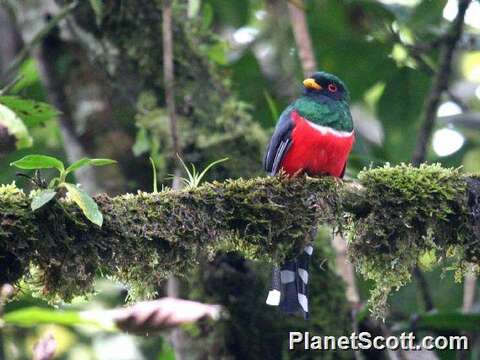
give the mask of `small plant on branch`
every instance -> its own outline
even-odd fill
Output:
[[[158,189],[157,174],[157,170],[154,161],[152,157],[149,157],[150,162],[152,167],[153,183],[153,191],[154,193],[158,193]]]
[[[66,168],[62,161],[54,157],[42,155],[28,155],[20,159],[11,163],[10,165],[25,170],[55,169],[59,171],[59,175],[51,180],[48,187],[36,192],[32,199],[31,206],[33,211],[37,210],[52,200],[58,193],[59,189],[64,188],[68,197],[76,203],[88,220],[97,225],[101,226],[103,222],[103,217],[98,207],[93,198],[89,195],[78,185],[66,181],[67,175],[85,166],[103,166],[116,163],[116,161],[109,159],[97,159],[83,158],[75,162]]]
[[[191,171],[185,163],[181,157],[177,155],[188,177],[181,177],[180,179],[186,188],[194,188],[198,187],[200,183],[209,170],[214,166],[230,159],[228,157],[214,161],[207,166],[199,173],[196,168],[194,164],[190,164],[191,166]],[[175,175],[170,175],[172,179]]]

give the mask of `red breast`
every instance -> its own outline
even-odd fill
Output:
[[[292,145],[282,161],[282,168],[288,174],[292,175],[298,172],[305,172],[312,176],[324,174],[339,177],[341,176],[348,157],[354,142],[354,132],[341,132],[328,127],[320,126],[307,120],[294,111],[291,116],[295,126],[292,132]]]

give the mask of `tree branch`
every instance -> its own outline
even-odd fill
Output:
[[[6,69],[8,65],[16,56],[22,47],[23,43],[10,10],[7,4],[0,4],[0,38],[3,40],[0,44],[0,74],[3,74]]]
[[[441,124],[454,124],[455,126],[459,126],[474,129],[480,129],[480,112],[472,112],[470,113],[464,113],[460,114],[441,117],[436,120]]]
[[[88,156],[76,133],[76,129],[72,117],[70,105],[64,87],[64,80],[58,70],[58,65],[65,53],[66,45],[59,36],[58,29],[50,28],[48,34],[41,37],[42,40],[38,49],[35,50],[35,56],[37,60],[42,83],[46,90],[49,102],[55,106],[60,112],[59,119],[59,123],[66,154],[70,163]],[[96,181],[94,169],[86,167],[77,171],[76,176],[79,181],[89,193],[97,193],[103,190]],[[63,16],[68,14],[67,10],[71,11],[73,7],[69,5],[68,9],[63,11]]]
[[[175,93],[173,53],[172,19],[172,7],[171,0],[163,0],[162,16],[163,20],[163,59],[164,65],[163,65],[165,88],[165,95],[169,119],[173,150],[175,155],[181,156],[182,154],[177,125],[177,120],[175,102]]]
[[[30,42],[23,47],[14,60],[7,68],[4,75],[8,75],[16,70],[31,53],[36,47],[50,32],[77,7],[78,3],[75,1],[61,9],[59,13],[54,16],[46,25],[43,29],[36,34]]]
[[[30,199],[13,185],[0,186],[0,255],[4,269],[0,274],[0,283],[13,283],[29,271],[29,264],[33,263],[40,268],[44,296],[60,295],[63,299],[90,290],[96,271],[102,268],[102,273],[113,275],[128,282],[138,282],[139,289],[144,295],[150,291],[154,293],[158,283],[170,275],[183,273],[207,253],[214,250],[239,250],[250,259],[259,258],[280,261],[287,253],[299,251],[304,242],[305,235],[318,216],[324,218],[331,212],[324,202],[323,196],[335,197],[336,183],[331,179],[308,180],[302,179],[292,180],[277,178],[260,178],[251,180],[228,181],[224,183],[207,184],[198,188],[179,191],[172,190],[156,193],[129,194],[113,198],[103,195],[96,198],[104,217],[104,224],[101,229],[87,221],[76,206],[68,202],[54,202],[35,212],[30,211]]]
[[[172,141],[173,154],[178,157],[182,157],[179,132],[178,134],[176,107],[175,102],[175,83],[174,66],[173,43],[172,16],[172,4],[171,0],[162,0],[162,24],[163,56],[163,66],[165,89],[165,95],[170,127],[170,134]],[[175,358],[181,360],[187,358],[185,340],[185,336],[181,329],[175,328],[170,334],[170,340],[173,346],[175,353]],[[168,278],[167,287],[167,295],[173,298],[179,298],[179,281],[174,275]],[[172,182],[172,189],[177,190],[181,188],[180,175],[181,171],[178,164],[175,169],[174,176]],[[178,159],[175,159],[177,164]]]
[[[412,164],[417,166],[426,160],[427,147],[431,137],[437,115],[438,107],[440,103],[442,94],[448,89],[452,68],[453,55],[462,34],[465,13],[471,0],[460,0],[458,6],[458,12],[457,16],[453,22],[449,31],[446,35],[438,38],[438,43],[441,47],[440,59],[438,68],[433,75],[434,76],[431,89],[425,104],[424,114],[424,118],[418,135],[417,142],[412,159]],[[417,286],[422,296],[427,311],[433,310],[434,306],[427,283],[421,270],[417,266],[413,273],[416,280]],[[422,58],[415,48],[410,48],[413,57],[423,66],[429,71],[432,71]]]
[[[434,126],[437,111],[442,95],[448,88],[451,75],[453,57],[457,44],[461,37],[464,25],[464,17],[471,0],[459,0],[458,5],[458,13],[452,24],[449,32],[442,44],[438,70],[435,73],[430,92],[425,104],[424,117],[419,133],[416,146],[412,160],[412,163],[417,166],[421,163],[425,161],[427,148]]]
[[[429,285],[423,273],[420,268],[416,266],[413,271],[413,275],[416,281],[417,289],[418,289],[423,300],[424,305],[427,312],[432,310],[435,308]]]
[[[302,0],[297,0],[295,4],[290,1],[288,3],[288,9],[293,32],[299,55],[300,60],[305,77],[309,76],[316,71],[317,67],[311,39],[305,14]]]
[[[329,177],[314,179],[302,177],[298,178],[272,177],[209,183],[194,189],[172,190],[155,193],[128,194],[112,198],[105,195],[95,197],[104,216],[104,226],[100,228],[88,222],[76,206],[68,201],[54,201],[37,211],[31,212],[29,197],[12,185],[0,187],[0,256],[4,269],[0,274],[0,283],[16,283],[29,274],[34,276],[34,283],[42,283],[42,294],[48,298],[67,299],[92,290],[95,273],[102,273],[131,284],[131,296],[146,297],[154,295],[158,282],[170,276],[184,274],[201,259],[218,251],[237,250],[247,259],[278,262],[295,255],[304,245],[312,224],[325,224],[349,232],[350,259],[361,273],[379,284],[372,296],[383,304],[391,287],[401,286],[409,279],[418,258],[426,251],[444,251],[452,245],[464,247],[460,261],[479,263],[480,248],[470,214],[479,213],[480,209],[470,209],[467,194],[472,182],[477,184],[478,180],[462,176],[458,170],[444,169],[437,165],[414,167],[403,165],[369,170],[360,173],[360,183],[343,182]]]
[[[477,276],[472,266],[471,268],[465,277],[464,284],[463,304],[462,308],[463,312],[467,313],[471,311],[474,304],[475,300],[477,281]]]
[[[141,302],[126,308],[113,309],[113,315],[114,321],[119,328],[128,333],[140,334],[141,335],[159,331],[164,329],[175,328],[181,325],[193,323],[205,319],[219,320],[222,315],[222,309],[220,305],[205,304],[198,302],[166,297],[155,301]]]

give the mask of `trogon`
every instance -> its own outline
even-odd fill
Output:
[[[317,72],[303,81],[302,95],[287,107],[280,116],[273,134],[268,145],[264,159],[264,170],[271,175],[275,175],[282,171],[289,176],[304,174],[311,176],[327,175],[340,178],[344,176],[347,160],[354,142],[353,122],[349,107],[349,91],[343,82],[335,75],[325,72]],[[283,311],[289,313],[301,312],[308,319],[308,264],[314,248],[309,243],[297,258],[286,262],[279,267],[274,267],[272,274],[272,287],[267,298],[267,304],[277,306]]]

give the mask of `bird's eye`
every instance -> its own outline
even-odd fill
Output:
[[[328,90],[331,92],[337,92],[337,90],[338,90],[336,85],[332,83],[328,85]]]

